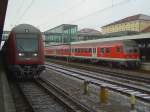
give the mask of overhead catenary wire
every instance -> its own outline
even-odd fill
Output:
[[[124,0],[118,3],[114,4],[113,0],[112,3],[113,4],[105,8],[99,10],[91,13],[87,15],[86,15],[74,20],[72,20],[69,22],[67,23],[71,24],[75,24],[80,21],[88,18],[88,17],[92,17],[96,15],[97,14],[99,14],[107,10],[109,10],[114,7],[121,6],[119,5],[124,5],[131,1],[132,0]],[[49,28],[50,25],[46,27],[47,28],[44,29]]]
[[[80,6],[82,2],[86,1],[87,0],[82,0],[82,1],[76,4],[75,4],[72,6],[63,11],[60,12],[53,16],[54,17],[63,15],[64,13],[69,11]],[[49,22],[49,18],[48,21],[41,24],[37,26],[39,26],[47,24],[47,22]],[[80,5],[79,6],[79,4],[80,4]]]
[[[123,1],[116,4],[114,4],[110,6],[103,9],[101,9],[97,11],[91,13],[85,16],[83,16],[77,19],[71,21],[68,23],[72,23],[80,21],[84,19],[86,19],[91,16],[101,13],[114,7],[116,7],[120,5],[124,5],[132,0],[123,0]]]
[[[15,22],[14,23],[17,21],[18,15],[19,15],[21,10],[24,5],[24,1],[26,0],[20,0],[20,4],[16,6],[20,6],[18,7],[17,7],[16,11],[16,15],[12,17],[15,17],[11,20]]]
[[[67,13],[76,8],[81,6],[83,2],[88,1],[86,0],[81,0],[81,1],[66,9],[65,10],[58,13],[56,15],[52,16],[53,18],[58,16],[65,15],[65,13]],[[39,26],[43,26],[48,24],[49,20],[49,18],[47,21],[43,23],[38,25]]]
[[[19,18],[15,23],[16,24],[20,22],[21,19],[22,21],[22,19],[31,7],[33,4],[35,0],[31,0],[30,4],[28,5],[22,14]]]

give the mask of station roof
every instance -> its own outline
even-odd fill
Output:
[[[8,0],[0,0],[0,44],[2,39],[2,34],[4,25],[5,17],[7,8]]]
[[[131,16],[125,18],[118,21],[116,21],[107,25],[103,26],[104,27],[116,24],[125,23],[126,22],[138,20],[145,20],[150,21],[150,16],[142,14],[139,14]]]

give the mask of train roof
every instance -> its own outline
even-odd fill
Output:
[[[79,44],[92,43],[103,42],[107,42],[111,41],[109,42],[114,41],[120,41],[131,40],[142,39],[146,38],[150,38],[150,33],[142,33],[144,34],[132,35],[133,36],[129,35],[131,36],[126,36],[116,37],[104,38],[92,40],[83,41],[75,42],[71,42],[72,46],[74,44]]]
[[[32,33],[41,34],[40,30],[37,28],[31,25],[27,24],[20,24],[16,26],[12,29],[12,32],[19,33]]]

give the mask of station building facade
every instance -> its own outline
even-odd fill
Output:
[[[150,16],[142,14],[140,14],[136,15],[130,16],[120,20],[104,26],[102,28],[102,32],[105,34],[117,32],[126,31],[130,31],[141,32],[146,29],[146,28],[150,26]]]

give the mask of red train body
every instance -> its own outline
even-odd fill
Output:
[[[5,64],[9,71],[13,72],[13,74],[15,77],[16,78],[35,78],[39,77],[39,75],[44,68],[44,49],[42,37],[41,32],[36,28],[30,25],[25,24],[21,24],[13,28],[8,37],[8,39],[5,43],[3,47],[3,51],[4,55]]]
[[[45,49],[45,55],[48,56],[52,56],[67,57],[79,59],[84,59],[92,61],[100,61],[106,63],[110,65],[114,65],[114,64],[118,66],[133,67],[139,67],[140,63],[140,56],[139,49],[134,41],[130,40],[126,40],[120,41],[122,40],[112,41],[100,41],[94,42],[91,40],[92,41],[74,42],[69,45],[50,46],[46,48]]]

